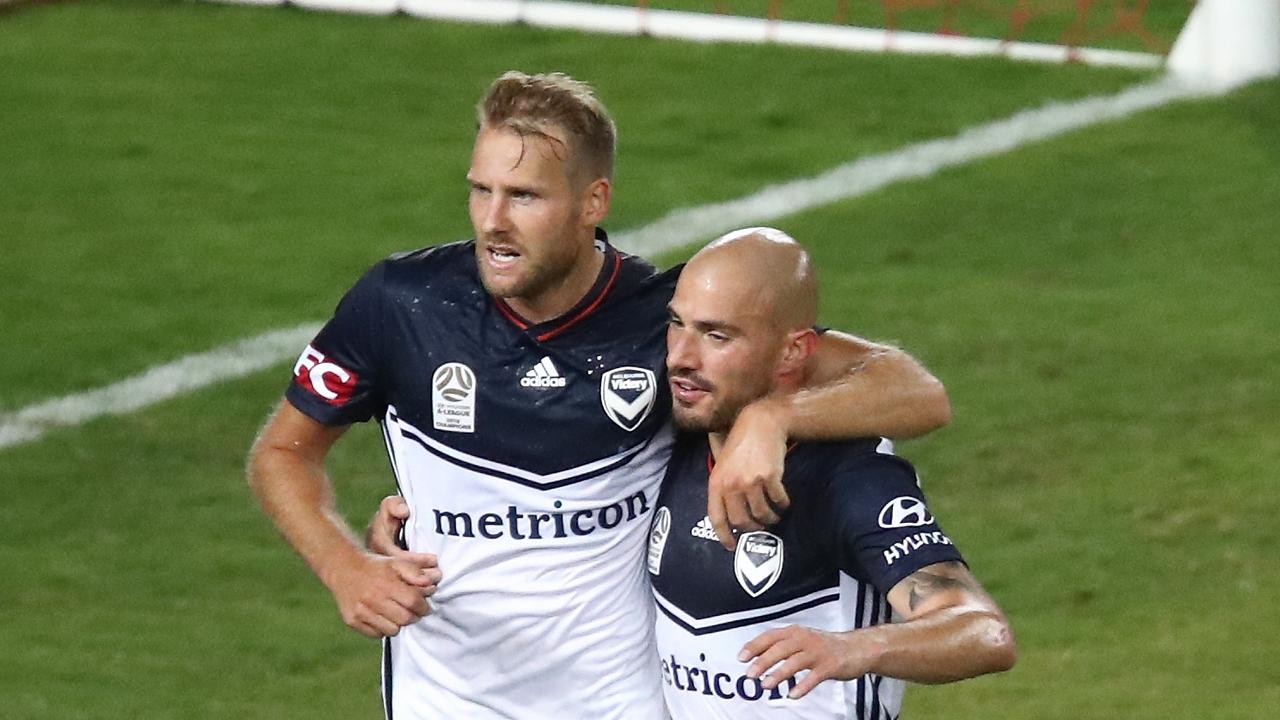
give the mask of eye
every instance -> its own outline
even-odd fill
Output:
[[[716,343],[725,343],[731,340],[731,337],[722,332],[718,331],[710,331],[705,334],[709,339]]]

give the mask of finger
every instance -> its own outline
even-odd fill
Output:
[[[389,505],[388,510],[391,516],[403,521],[408,519],[411,514],[409,505],[403,496],[391,496],[392,501]]]
[[[828,678],[823,674],[816,671],[812,671],[796,684],[787,696],[792,699],[798,699],[809,693],[813,689],[820,683]]]
[[[360,616],[360,620],[374,631],[373,637],[391,637],[397,634],[401,626],[371,608],[366,608],[365,612]]]
[[[402,496],[396,495],[390,495],[383,498],[379,506],[379,515],[383,517],[389,517],[401,520],[407,519],[410,513],[408,504]]]
[[[412,585],[400,588],[393,596],[397,603],[410,610],[414,616],[414,621],[426,615],[429,611],[428,598],[436,593],[437,587],[435,581],[424,585]]]
[[[746,673],[747,677],[759,678],[776,665],[797,652],[799,647],[792,637],[788,635],[779,640],[759,654],[749,667]]]
[[[396,520],[389,520],[380,509],[368,527],[366,534],[366,543],[369,549],[381,555],[390,555],[401,549],[396,542],[396,536],[400,522]]]
[[[771,506],[767,496],[763,489],[748,494],[747,500],[751,517],[754,521],[764,526],[769,526],[777,523],[781,519]]]
[[[739,662],[747,662],[761,654],[776,642],[785,637],[787,632],[785,628],[777,628],[775,629],[766,631],[757,636],[745,644],[739,654],[738,658]]]
[[[423,616],[426,610],[426,599],[422,587],[404,584],[399,584],[390,590],[386,596],[385,610],[382,614],[400,625],[404,625]],[[405,616],[402,611],[409,614]]]
[[[775,668],[762,679],[762,684],[766,689],[771,690],[795,675],[802,670],[810,669],[813,664],[813,659],[808,653],[798,652],[786,659],[782,664]]]
[[[438,556],[431,553],[425,553],[402,550],[397,553],[397,558],[407,561],[422,569],[438,568]]]
[[[725,500],[727,518],[732,528],[741,532],[759,530],[764,528],[753,519],[746,497],[742,494],[727,494]]]
[[[736,539],[729,524],[720,491],[718,486],[710,485],[708,492],[708,500],[707,515],[720,542],[725,548],[732,551],[736,546]]]
[[[431,587],[433,593],[436,586],[440,583],[443,578],[443,572],[433,569],[422,571],[425,584],[417,586],[424,590]]]
[[[375,602],[372,607],[374,612],[381,618],[395,625],[396,629],[407,625],[421,617],[415,614],[411,608],[415,603],[413,598],[424,602],[420,594],[413,592],[412,597],[395,595],[383,598]]]
[[[411,617],[400,623],[402,626],[412,623],[425,616],[428,612],[428,604],[425,596],[419,592],[415,592],[410,595],[404,596],[398,596],[394,599],[399,605],[410,613]]]
[[[765,485],[765,490],[770,502],[774,508],[780,511],[786,510],[790,504],[790,499],[782,481],[781,476],[773,479]]]
[[[395,570],[399,579],[413,586],[422,587],[438,583],[442,578],[442,572],[433,567],[425,569],[413,563],[397,559],[391,565]]]
[[[370,624],[360,621],[352,621],[347,625],[360,634],[370,638],[380,638],[385,636]]]

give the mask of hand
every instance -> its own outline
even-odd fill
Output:
[[[849,680],[868,673],[868,662],[861,655],[855,633],[831,633],[795,625],[767,631],[745,645],[739,656],[741,662],[752,662],[746,673],[747,677],[758,678],[771,668],[775,668],[761,681],[764,688],[770,691],[803,670],[809,671],[805,677],[795,684],[788,696],[791,700],[800,698],[826,679]]]
[[[759,530],[780,520],[776,510],[785,510],[789,505],[789,499],[782,482],[787,440],[787,435],[776,399],[766,398],[747,405],[739,414],[725,441],[709,478],[707,514],[720,541],[730,551],[736,547],[735,530],[744,531]]]
[[[434,593],[441,576],[434,555],[418,554],[424,561],[417,563],[405,559],[385,557],[359,552],[354,552],[333,567],[323,578],[334,597],[344,622],[354,630],[373,638],[393,636],[402,628],[420,619],[431,611],[427,598]]]
[[[397,494],[383,498],[370,523],[366,536],[366,546],[372,553],[405,560],[425,568],[437,566],[437,558],[434,554],[413,552],[403,549],[396,540],[410,515],[410,509],[406,500]]]

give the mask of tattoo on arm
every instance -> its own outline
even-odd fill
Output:
[[[908,591],[908,606],[913,611],[927,599],[941,592],[956,590],[978,591],[979,589],[965,570],[954,563],[947,564],[923,569],[914,573],[905,579]]]

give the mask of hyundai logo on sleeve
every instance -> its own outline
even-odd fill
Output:
[[[886,529],[923,526],[934,522],[934,518],[921,500],[911,496],[901,496],[894,499],[885,505],[879,515],[879,525]]]

